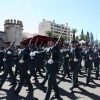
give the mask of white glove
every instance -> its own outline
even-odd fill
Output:
[[[4,63],[6,60],[4,57],[3,59]]]
[[[48,64],[52,64],[53,62],[53,60],[49,59],[48,62]]]
[[[31,51],[30,56],[32,56],[32,52]]]
[[[30,54],[31,58],[33,56],[35,56],[35,52],[31,52]]]
[[[66,56],[67,57],[69,57],[68,53]]]
[[[19,63],[24,63],[24,60],[20,60]]]
[[[79,60],[75,58],[74,57],[74,62],[77,62]]]
[[[12,53],[9,51],[6,53],[10,55]]]
[[[89,60],[92,60],[92,57],[89,57]]]
[[[44,47],[41,48],[44,49]]]
[[[31,55],[31,59],[35,59],[32,57]]]
[[[100,56],[97,57],[100,58]]]

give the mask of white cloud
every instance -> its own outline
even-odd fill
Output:
[[[27,6],[29,9],[31,7],[29,3],[28,2]]]

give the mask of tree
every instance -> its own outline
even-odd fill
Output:
[[[75,39],[76,41],[80,40],[78,38],[78,35]]]
[[[84,40],[84,36],[85,38],[83,31],[83,29],[82,29],[80,37],[80,40]]]
[[[57,38],[60,36],[58,34],[52,34],[52,36],[50,37]]]
[[[53,31],[47,31],[45,32],[47,36],[52,37],[53,33]]]
[[[90,42],[90,39],[87,34],[84,36],[84,40],[88,43]]]
[[[92,45],[94,43],[94,39],[92,31],[90,34],[90,41]]]
[[[73,27],[71,31],[73,35],[73,40],[75,40],[75,34],[77,31],[76,27],[75,30]]]
[[[66,41],[67,40],[67,36],[63,36],[60,38],[64,40],[62,41]]]
[[[81,35],[84,34],[83,30],[82,28]]]
[[[89,32],[87,30],[87,35],[89,38]]]

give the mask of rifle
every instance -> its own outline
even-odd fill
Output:
[[[56,54],[59,48],[59,45],[58,45],[61,38],[65,29],[64,27],[64,29],[60,35],[57,42],[55,44],[53,48],[52,48],[50,60],[51,59],[53,60],[57,58],[57,54]]]
[[[27,46],[28,47],[29,47],[34,37],[34,35],[29,42]]]
[[[35,43],[35,47],[37,45],[38,39],[38,37]]]
[[[41,47],[43,42],[43,40],[40,45]]]
[[[10,45],[9,49],[13,47],[16,41],[16,39],[15,39],[11,46]]]
[[[59,42],[62,36],[65,29],[64,27],[64,29],[60,35],[57,42],[56,42],[54,46],[58,46],[57,45]]]
[[[16,41],[16,39],[15,39],[11,46],[10,46],[8,50],[13,47]],[[6,55],[4,56],[5,60],[7,56],[7,52]]]

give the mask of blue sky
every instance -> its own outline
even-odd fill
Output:
[[[55,20],[55,22],[60,24],[64,24],[68,23],[69,27],[72,28],[77,28],[78,32],[77,31],[77,35],[80,34],[83,28],[85,35],[87,31],[92,32],[95,38],[96,38],[96,32],[98,31],[98,33],[97,34],[97,39],[100,40],[100,30],[99,32],[98,30],[100,29],[100,0],[0,0],[0,31],[3,31],[4,29],[3,25],[5,20],[8,19],[17,19],[22,21],[24,26],[24,32],[35,33],[39,32],[38,31],[38,26],[40,22],[44,19],[52,21],[53,20]]]

